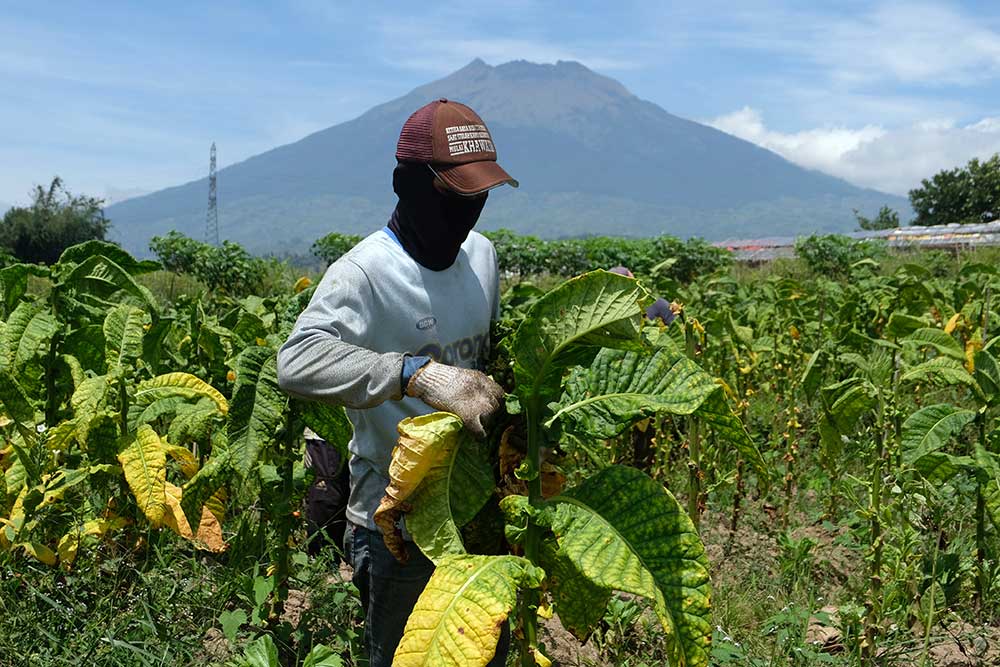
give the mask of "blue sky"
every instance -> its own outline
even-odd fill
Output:
[[[190,180],[205,174],[209,143],[218,142],[220,162],[226,165],[352,117],[481,57],[491,65],[521,58],[538,62],[574,59],[625,84],[633,92],[675,114],[710,124],[771,149],[800,164],[840,176],[858,184],[903,194],[935,171],[1000,151],[1000,4],[985,1],[945,2],[759,0],[679,2],[534,2],[527,0],[483,3],[337,2],[293,0],[277,3],[1,2],[0,16],[0,202],[24,203],[32,186],[60,174],[71,190],[114,200]]]

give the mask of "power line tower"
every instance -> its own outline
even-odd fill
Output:
[[[209,184],[209,189],[208,206],[206,218],[206,243],[216,246],[220,244],[219,237],[217,199],[216,151],[216,146],[214,141],[211,146],[210,155]]]

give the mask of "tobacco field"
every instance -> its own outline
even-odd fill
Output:
[[[822,238],[803,244],[799,258],[754,268],[733,265],[723,252],[696,241],[598,239],[552,242],[494,234],[505,285],[488,371],[508,392],[506,413],[481,443],[466,436],[457,418],[443,412],[402,422],[391,487],[378,516],[391,549],[399,519],[438,569],[412,615],[395,659],[398,665],[486,665],[506,621],[513,637],[509,665],[745,665],[984,665],[1000,663],[1000,257],[995,251],[899,253]],[[215,263],[200,262],[196,243],[170,236],[153,244],[160,261],[138,260],[112,244],[94,241],[71,247],[52,266],[10,264],[0,273],[0,665],[360,665],[361,603],[334,548],[308,553],[302,504],[315,475],[302,464],[306,426],[344,452],[352,429],[341,408],[290,399],[276,384],[276,353],[311,294],[310,280],[285,264],[260,265],[230,244]],[[350,247],[351,239],[332,234],[313,248],[329,262]],[[604,271],[617,264],[631,267],[636,279]]]

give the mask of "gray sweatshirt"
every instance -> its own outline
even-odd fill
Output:
[[[351,487],[347,516],[353,523],[376,530],[372,517],[388,483],[388,467],[398,436],[397,425],[402,419],[433,411],[418,399],[402,396],[401,377],[404,354],[430,357],[439,362],[467,368],[480,368],[488,353],[490,323],[499,310],[499,286],[497,262],[494,246],[483,236],[472,231],[453,265],[442,271],[432,271],[417,264],[386,229],[370,235],[329,267],[306,309],[299,317],[291,335],[278,352],[278,381],[282,389],[297,397],[345,406],[355,432],[349,446]]]

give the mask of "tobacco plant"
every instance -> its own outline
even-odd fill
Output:
[[[5,441],[0,456],[0,550],[23,552],[48,564],[71,568],[80,551],[113,540],[141,549],[151,529],[167,529],[207,551],[222,552],[227,548],[221,528],[234,495],[258,497],[271,531],[272,572],[276,582],[271,620],[280,614],[289,575],[289,535],[298,525],[299,505],[310,480],[301,463],[300,436],[306,424],[336,446],[345,447],[351,431],[342,409],[291,401],[276,385],[275,353],[308,293],[284,303],[249,296],[219,317],[207,314],[200,303],[192,303],[180,312],[165,313],[135,277],[156,267],[155,263],[139,262],[112,244],[90,242],[69,248],[52,268],[16,265],[0,270],[5,317],[0,333],[0,429]],[[44,298],[30,298],[26,289],[29,274],[49,279],[52,288]]]
[[[758,468],[764,467],[760,456],[727,403],[721,387],[657,328],[643,327],[642,306],[649,296],[636,281],[601,271],[574,278],[536,301],[509,342],[516,388],[510,403],[525,412],[528,454],[516,473],[527,485],[528,495],[509,495],[500,502],[507,521],[506,535],[519,555],[484,556],[467,553],[459,529],[492,494],[493,481],[483,449],[464,435],[457,417],[443,412],[402,422],[401,441],[394,453],[393,482],[379,513],[387,513],[386,526],[404,509],[406,526],[416,543],[437,567],[408,622],[394,665],[484,665],[492,658],[502,623],[516,607],[522,666],[549,664],[538,635],[538,617],[553,608],[566,628],[583,641],[592,633],[616,590],[649,599],[666,635],[671,665],[708,665],[711,634],[709,575],[704,549],[691,518],[668,490],[641,471],[621,465],[610,465],[572,488],[546,499],[542,492],[543,446],[568,437],[593,442],[614,438],[635,423],[661,413],[695,416]]]

